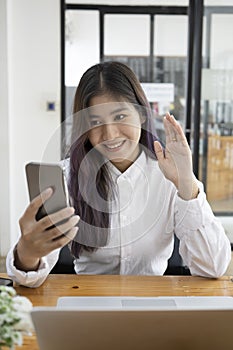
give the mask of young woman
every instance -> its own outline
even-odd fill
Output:
[[[148,102],[138,80],[132,71],[122,63],[114,62],[105,62],[94,66],[87,70],[81,79],[75,95],[72,142],[69,159],[65,161],[70,195],[74,205],[37,221],[35,216],[41,204],[53,194],[51,188],[45,191],[31,202],[20,220],[21,236],[16,247],[9,252],[7,259],[7,270],[10,277],[22,284],[34,287],[38,286],[43,282],[58,259],[59,249],[70,241],[72,253],[75,257],[75,269],[77,274],[128,274],[161,275],[166,271],[168,258],[172,255],[175,232],[180,241],[180,254],[193,275],[212,277],[221,276],[226,270],[231,258],[230,244],[220,223],[214,216],[206,199],[202,184],[193,175],[191,152],[181,127],[174,117],[167,113],[164,119],[166,142],[165,149],[157,139],[154,129]],[[57,227],[50,228],[52,223],[58,223]],[[68,219],[65,223],[58,225],[64,219]]]

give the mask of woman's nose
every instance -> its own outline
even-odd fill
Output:
[[[117,124],[115,123],[107,123],[102,126],[103,138],[105,141],[110,140],[112,140],[119,136],[119,128]]]

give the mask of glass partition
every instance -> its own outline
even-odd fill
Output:
[[[202,74],[202,96],[201,127],[200,143],[201,142],[200,166],[202,179],[206,186],[207,197],[213,210],[217,213],[233,214],[233,42],[223,38],[233,36],[233,7],[211,6],[205,6],[205,22],[206,30],[205,39],[207,44],[204,54]]]
[[[150,52],[150,15],[123,14],[106,14],[104,17],[104,54],[107,56],[149,56]]]
[[[199,157],[199,170],[198,177],[204,183],[208,199],[215,213],[232,215],[233,209],[233,60],[233,45],[231,40],[233,33],[233,0],[204,0],[202,60],[201,122],[192,111],[195,106],[199,106],[200,99],[198,94],[198,103],[192,104],[193,93],[185,93],[191,91],[192,86],[197,85],[192,76],[187,81],[187,73],[192,64],[190,60],[193,56],[190,47],[192,43],[192,35],[188,37],[188,5],[190,10],[194,2],[176,0],[158,1],[153,0],[149,1],[139,0],[131,1],[129,6],[125,5],[125,1],[96,0],[91,2],[86,1],[66,0],[64,4],[64,12],[66,16],[64,23],[65,31],[62,68],[62,76],[64,71],[64,83],[62,78],[62,114],[63,121],[71,114],[74,91],[83,72],[90,66],[103,60],[119,60],[129,65],[135,72],[142,84],[154,111],[154,119],[160,139],[164,137],[162,117],[167,110],[174,114],[191,138],[191,149],[194,142],[192,134],[194,121],[198,121],[200,128],[196,133],[195,142],[200,146],[195,155],[197,162]],[[66,122],[66,131],[64,136],[68,144],[69,122]],[[187,61],[188,50],[190,66]],[[192,74],[198,76],[196,70]]]
[[[163,117],[166,112],[170,111],[185,129],[185,116],[184,112],[185,108],[185,97],[187,63],[187,49],[188,19],[187,15],[158,15],[154,17],[154,54],[153,63],[154,67],[153,72],[153,81],[160,84],[161,89],[164,85],[168,89],[170,84],[173,88],[173,96],[172,100],[167,98],[162,99],[153,103],[154,113],[158,131],[163,129]]]
[[[99,63],[99,46],[100,48],[99,39],[99,11],[91,10],[67,10],[65,13],[65,85],[65,120],[62,130],[63,128],[62,152],[64,157],[70,141],[72,122],[72,116],[73,102],[75,90],[84,71],[94,64]]]
[[[188,20],[187,9],[188,2],[180,2],[175,0],[159,6],[118,6],[110,6],[106,9],[103,5],[86,5],[80,4],[76,6],[67,3],[65,14],[65,55],[64,60],[65,74],[65,114],[64,118],[65,122],[63,137],[68,146],[71,125],[69,116],[71,115],[74,92],[82,74],[90,66],[101,61],[115,60],[120,61],[130,66],[139,79],[151,104],[154,114],[154,120],[158,133],[159,138],[164,142],[163,117],[167,110],[174,114],[185,129],[185,94],[187,75],[187,64]],[[143,5],[148,5],[143,1]]]
[[[154,120],[157,130],[159,138],[164,142],[163,117],[167,111],[173,113],[185,129],[184,113],[185,103],[185,87],[186,75],[188,20],[187,15],[154,15],[152,18],[148,15],[136,15],[130,14],[126,15],[118,14],[112,15],[105,15],[104,28],[105,32],[104,45],[104,60],[117,60],[125,63],[131,67],[138,77],[149,100],[154,113]]]

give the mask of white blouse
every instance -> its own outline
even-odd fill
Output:
[[[167,262],[173,252],[174,232],[180,240],[180,251],[184,264],[188,266],[192,275],[216,278],[224,274],[231,259],[231,250],[230,243],[219,220],[213,214],[203,190],[203,185],[199,182],[199,193],[196,199],[185,201],[180,198],[173,183],[166,179],[159,168],[158,162],[152,159],[142,152],[138,158],[123,174],[109,162],[108,164],[115,188],[116,197],[111,204],[111,227],[107,245],[92,252],[82,251],[79,258],[74,261],[76,274],[117,274],[140,275],[163,275],[167,267]],[[37,287],[43,282],[58,259],[59,250],[54,251],[41,259],[40,268],[36,271],[25,272],[15,269],[13,247],[7,257],[7,271],[9,276],[18,283],[28,286]],[[81,243],[88,245],[88,238],[81,234]]]

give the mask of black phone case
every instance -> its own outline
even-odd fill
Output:
[[[45,216],[51,214],[68,206],[69,206],[69,202],[67,186],[65,179],[63,168],[59,165],[55,164],[35,163],[30,163],[26,165],[26,172],[29,194],[30,200],[31,200],[40,194],[44,190],[50,186],[53,190],[53,194],[40,208],[36,216],[36,219],[39,220]]]

